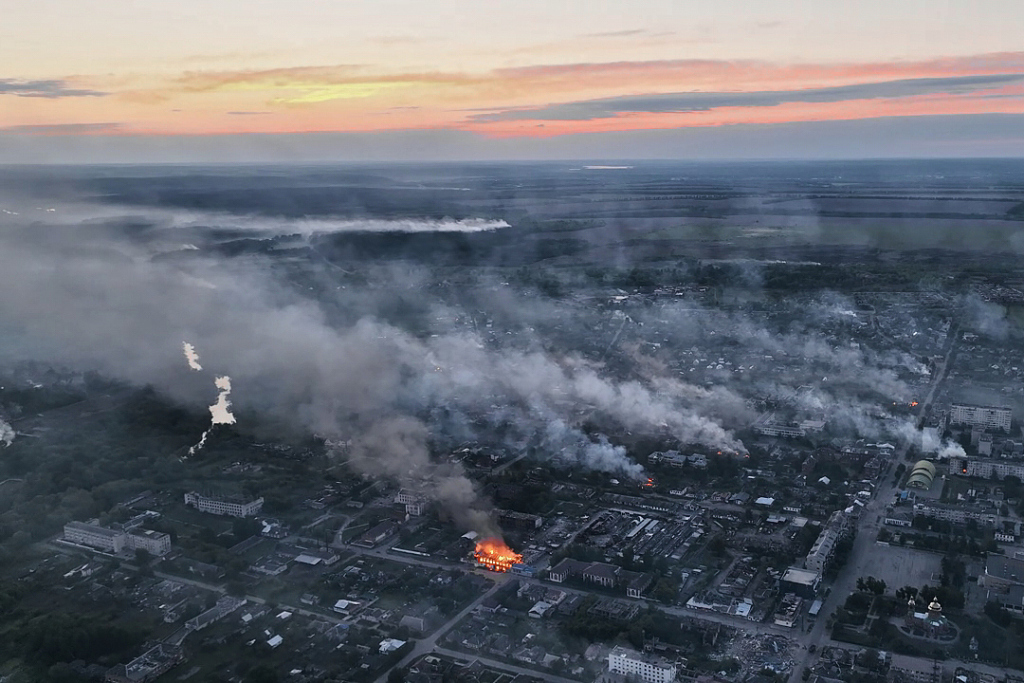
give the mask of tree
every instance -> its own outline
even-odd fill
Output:
[[[269,666],[264,664],[259,664],[250,669],[244,679],[245,683],[278,683],[280,678],[277,672]]]
[[[727,545],[724,538],[720,535],[717,535],[709,541],[707,548],[712,553],[717,556],[721,556],[725,554]]]
[[[898,601],[902,603],[908,602],[912,599],[915,599],[918,594],[918,588],[908,585],[896,590],[895,595]]]
[[[1012,618],[1010,612],[1000,606],[997,602],[989,601],[984,607],[984,613],[996,624],[1004,628],[1010,625]]]
[[[661,602],[667,604],[673,602],[677,594],[677,590],[670,580],[663,578],[659,579],[651,593],[652,597]]]
[[[144,548],[137,548],[135,551],[135,562],[140,567],[147,567],[152,559],[150,552]]]

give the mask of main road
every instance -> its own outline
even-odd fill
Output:
[[[375,683],[386,683],[388,673],[393,669],[408,666],[417,659],[434,651],[438,640],[486,599],[498,591],[511,575],[505,574],[492,574],[496,581],[495,585],[480,596],[427,637],[417,641],[412,650],[396,664],[383,672],[377,679]]]
[[[819,617],[810,631],[797,636],[798,640],[804,645],[804,658],[795,664],[788,683],[799,683],[803,668],[812,664],[818,657],[806,648],[811,644],[822,645],[831,639],[826,634],[828,618],[855,588],[857,579],[871,573],[868,559],[875,544],[884,509],[891,503],[897,489],[897,482],[891,477],[895,464],[903,461],[912,443],[908,440],[901,444],[888,468],[881,476],[873,496],[862,510],[860,521],[847,564],[841,569],[831,587],[831,592],[823,602]],[[950,337],[949,346],[941,363],[937,368],[927,396],[920,403],[915,426],[919,426],[921,421],[932,402],[938,388],[945,376],[956,344],[959,327],[957,325]]]

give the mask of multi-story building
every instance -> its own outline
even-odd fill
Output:
[[[819,572],[795,567],[789,567],[780,579],[780,593],[784,594],[791,593],[803,598],[812,599],[816,593],[821,577]]]
[[[126,546],[126,534],[122,531],[118,531],[97,525],[73,521],[64,525],[64,540],[73,543],[86,546],[113,553],[120,553]]]
[[[805,567],[810,570],[821,573],[825,571],[834,556],[836,546],[842,538],[848,534],[850,528],[846,513],[839,509],[832,514],[805,558]]]
[[[126,534],[126,547],[130,549],[145,550],[152,555],[157,556],[162,556],[168,553],[171,548],[171,540],[169,534],[151,530],[137,530],[130,533]]]
[[[615,647],[608,657],[608,666],[609,672],[619,674],[648,683],[674,683],[676,676],[676,666],[660,658],[643,655],[636,651],[621,647]]]
[[[64,528],[64,540],[74,543],[113,553],[117,553],[127,550],[143,549],[155,556],[165,555],[171,548],[171,540],[168,534],[150,530],[134,530],[128,533],[121,529],[113,529],[93,524],[78,522],[68,522]]]
[[[997,520],[996,514],[989,509],[983,509],[976,506],[943,504],[933,501],[914,504],[914,515],[947,521],[957,524],[963,524],[969,520],[994,527]]]
[[[958,456],[950,458],[949,464],[950,472],[964,476],[984,478],[990,478],[994,476],[1000,480],[1008,476],[1013,476],[1024,479],[1024,462],[968,458]]]
[[[426,498],[419,494],[402,488],[397,495],[395,501],[397,504],[404,505],[406,513],[411,516],[422,516],[424,510],[427,504]]]
[[[194,492],[189,492],[184,495],[185,504],[192,506],[201,511],[213,514],[237,517],[248,517],[256,515],[261,511],[264,499],[260,497],[250,501],[210,497]]]
[[[1010,408],[990,406],[983,406],[967,404],[951,404],[949,417],[951,424],[964,424],[974,426],[980,426],[993,429],[1000,429],[1006,432],[1010,431],[1012,416],[1012,412]]]

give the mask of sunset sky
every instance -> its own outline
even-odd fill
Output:
[[[682,158],[1024,155],[1024,4],[1017,0],[736,0],[710,3],[705,0],[467,2],[451,0],[176,0],[1,0],[0,29],[0,162],[556,158]]]

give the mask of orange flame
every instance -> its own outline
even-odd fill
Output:
[[[522,555],[515,552],[504,543],[501,539],[492,537],[481,540],[476,545],[474,557],[478,563],[494,572],[507,572],[515,564],[522,563]]]

